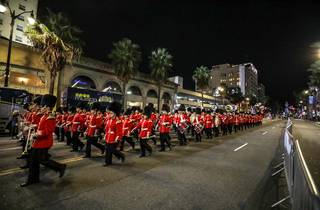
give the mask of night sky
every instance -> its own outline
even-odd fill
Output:
[[[286,100],[292,101],[292,91],[307,88],[308,75],[307,68],[316,59],[315,52],[310,46],[313,42],[320,41],[320,3],[301,1],[301,3],[293,3],[289,1],[276,0],[270,1],[230,1],[226,0],[216,1],[203,1],[131,0],[39,0],[39,12],[41,16],[46,13],[46,6],[55,12],[63,12],[69,17],[72,23],[83,30],[82,38],[85,42],[85,55],[108,62],[107,56],[112,46],[112,42],[128,37],[141,46],[144,60],[140,70],[148,73],[147,57],[152,49],[159,47],[166,47],[174,57],[174,67],[172,75],[183,75],[185,88],[192,89],[193,85],[191,76],[195,67],[201,65],[210,66],[224,63],[237,64],[251,61],[257,68],[259,72],[259,81],[266,86],[266,92],[272,99],[282,102]]]

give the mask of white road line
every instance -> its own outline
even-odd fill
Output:
[[[7,151],[20,149],[23,147],[11,147],[13,148],[8,148],[0,149],[0,151]]]
[[[248,145],[248,143],[246,143],[241,146],[235,149],[234,148],[234,152],[235,152]]]
[[[261,134],[264,135],[268,133],[268,131],[266,131]]]

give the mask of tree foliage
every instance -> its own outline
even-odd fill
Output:
[[[49,15],[45,18],[43,22],[47,22],[47,25],[37,22],[35,24],[28,27],[25,32],[30,41],[32,42],[33,46],[41,51],[41,60],[47,67],[47,69],[50,75],[49,92],[51,94],[53,94],[54,87],[54,83],[58,72],[62,70],[68,62],[71,62],[75,59],[79,58],[82,52],[81,41],[77,36],[78,34],[71,25],[68,19],[64,17],[61,13],[56,14],[49,11]]]
[[[158,86],[158,98],[157,105],[159,111],[160,109],[161,89],[162,85],[167,81],[168,77],[173,65],[172,62],[172,57],[170,53],[164,48],[159,48],[153,51],[152,51],[150,56],[149,57],[149,64],[151,71],[151,76],[156,82]]]

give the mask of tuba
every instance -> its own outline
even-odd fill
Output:
[[[226,105],[225,108],[227,112],[232,112],[233,110],[233,109],[232,105]]]

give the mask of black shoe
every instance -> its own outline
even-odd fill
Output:
[[[74,149],[70,150],[70,152],[78,152],[78,150],[72,150]]]
[[[145,157],[145,155],[140,155],[139,158]]]
[[[30,167],[27,165],[23,165],[25,166],[20,166],[20,169],[26,169]]]
[[[83,158],[90,158],[92,157],[88,155],[84,155],[86,156],[83,156]]]
[[[165,150],[164,149],[160,149],[159,152],[164,152]]]
[[[121,157],[121,159],[122,164],[125,160],[125,156]]]
[[[152,154],[152,150],[150,151],[149,152],[149,156],[153,155]]]
[[[64,176],[66,167],[66,164],[63,164],[59,172],[59,176],[60,178]]]
[[[20,155],[22,156],[17,157],[17,159],[26,159],[28,155],[24,154]]]
[[[33,184],[39,183],[39,181],[32,182],[28,182],[28,181],[19,185],[21,186],[19,187],[26,187]]]
[[[105,149],[101,150],[101,154],[102,156],[105,152]]]
[[[135,143],[133,141],[132,150],[135,150]]]

